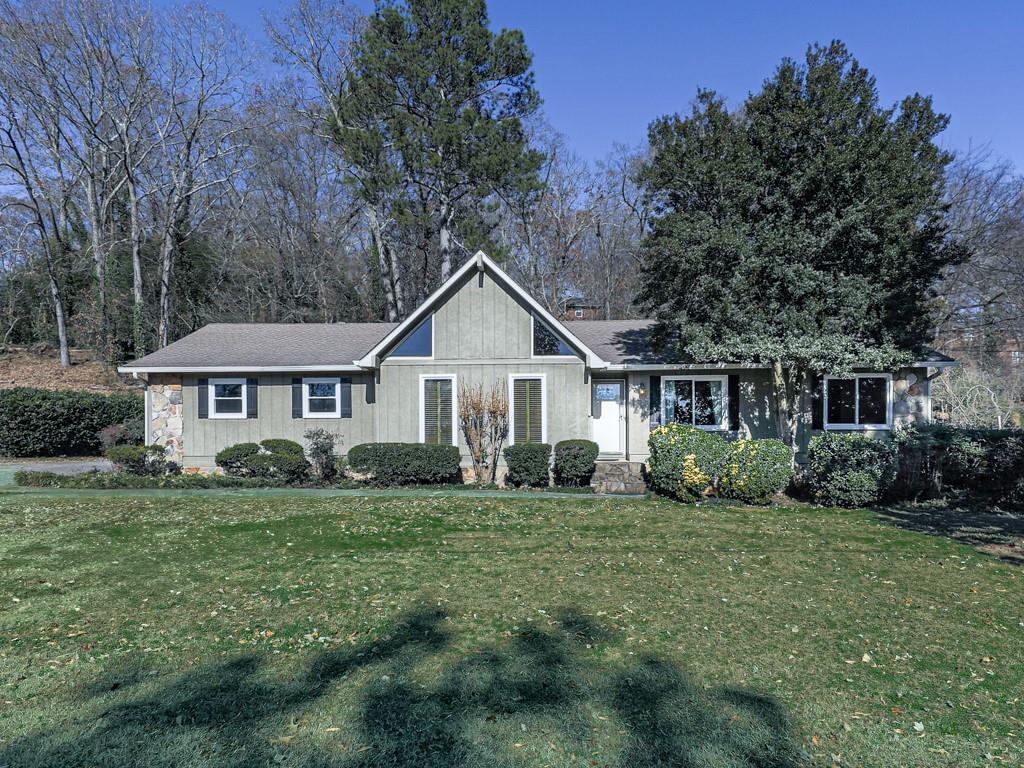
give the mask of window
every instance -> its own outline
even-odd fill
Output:
[[[340,378],[303,378],[303,418],[340,418]]]
[[[510,430],[509,441],[511,445],[530,442],[539,443],[546,442],[546,389],[543,375],[514,375],[510,375]]]
[[[665,424],[674,422],[696,426],[708,430],[723,430],[727,428],[728,409],[727,404],[727,386],[728,376],[663,377],[662,396],[662,406]]]
[[[208,384],[210,409],[209,418],[246,418],[246,403],[247,389],[246,378],[232,378],[230,379],[210,379]]]
[[[1024,361],[1024,352],[1017,350],[1013,350],[1011,353],[1011,364],[1015,366],[1021,365]]]
[[[584,317],[584,310],[581,308],[576,308],[574,311],[574,317],[578,319],[580,319]]]
[[[433,338],[432,315],[430,315],[413,330],[390,354],[394,357],[429,358],[433,357]]]
[[[420,378],[421,385],[420,400],[420,442],[441,445],[455,445],[457,436],[455,395],[456,379],[454,375],[425,375]]]
[[[824,391],[824,428],[829,429],[858,429],[871,428],[888,429],[891,423],[891,377],[887,374],[858,374],[852,377],[842,377],[826,376]]]
[[[566,343],[538,317],[534,315],[533,322],[533,356],[566,356],[575,354],[571,347]]]

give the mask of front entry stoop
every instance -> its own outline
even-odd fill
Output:
[[[640,462],[634,462],[622,460],[614,461],[602,461],[598,460],[590,484],[598,494],[641,494],[646,492],[647,486],[644,476],[644,464]]]

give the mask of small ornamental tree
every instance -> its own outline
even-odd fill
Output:
[[[468,446],[477,482],[493,484],[496,480],[497,466],[502,447],[508,435],[508,400],[504,388],[499,384],[494,384],[486,392],[482,385],[460,387],[458,402],[460,428]]]
[[[839,41],[825,47],[811,46],[802,64],[786,58],[763,87],[732,112],[718,94],[700,90],[690,115],[663,117],[650,126],[651,158],[639,175],[654,210],[651,231],[644,243],[640,304],[660,321],[656,340],[690,360],[761,364],[772,370],[780,436],[793,450],[811,372],[849,373],[856,365],[886,370],[913,359],[930,335],[932,287],[943,269],[961,259],[961,252],[946,235],[943,173],[952,156],[934,143],[949,119],[933,110],[930,98],[914,94],[892,108],[880,105],[875,80]]]

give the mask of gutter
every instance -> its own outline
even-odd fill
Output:
[[[345,365],[251,366],[119,366],[117,370],[121,373],[134,375],[160,373],[239,373],[304,372],[359,372],[365,370],[361,367],[351,364]]]

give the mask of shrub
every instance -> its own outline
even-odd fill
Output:
[[[251,478],[221,475],[186,474],[157,476],[142,476],[129,474],[125,472],[100,472],[94,471],[72,475],[66,475],[41,471],[17,471],[14,480],[18,486],[81,489],[197,489],[275,487],[283,483],[263,478]]]
[[[324,481],[330,481],[337,473],[337,458],[334,450],[338,437],[328,430],[321,428],[311,428],[304,433],[304,437],[307,442],[309,458],[319,478]]]
[[[860,507],[876,503],[895,480],[897,462],[895,445],[860,434],[827,432],[813,437],[808,450],[807,483],[816,501],[827,505],[845,507]]]
[[[140,446],[144,444],[145,438],[145,431],[144,418],[132,418],[120,423],[107,426],[97,432],[97,440],[103,452],[116,445],[133,445]]]
[[[108,449],[105,454],[117,470],[136,476],[159,476],[181,473],[181,467],[178,463],[168,460],[163,446],[157,445],[144,446],[132,445],[118,445]]]
[[[739,440],[730,444],[730,454],[720,481],[720,489],[723,496],[753,504],[768,504],[779,493],[786,489],[793,477],[792,452],[786,444],[776,438],[755,440]]]
[[[661,426],[652,431],[649,438],[651,484],[657,492],[683,500],[697,500],[710,491],[716,491],[730,454],[729,444],[719,435],[692,426],[673,423]]]
[[[19,387],[0,391],[0,455],[24,457],[70,455],[96,455],[101,449],[99,432],[112,425],[133,422],[143,419],[144,407],[142,398],[133,394],[118,394],[108,395],[68,391],[51,391],[33,388]]]
[[[294,456],[305,457],[304,450],[301,444],[293,440],[278,438],[270,438],[261,441],[260,445],[266,452],[273,454],[286,454]]]
[[[348,464],[357,471],[372,474],[374,482],[379,485],[431,484],[450,482],[459,476],[460,454],[457,446],[413,443],[367,443],[353,446],[348,453]]]
[[[595,470],[595,463],[599,453],[599,446],[594,441],[579,439],[558,441],[554,449],[554,477],[557,485],[574,487],[588,485]]]
[[[519,486],[549,486],[551,455],[552,450],[550,444],[542,443],[523,443],[506,446],[503,453],[508,467],[507,484]]]
[[[226,474],[236,476],[244,476],[250,473],[250,460],[261,453],[261,446],[255,443],[248,442],[229,446],[218,452],[215,457],[215,462]]]

